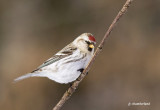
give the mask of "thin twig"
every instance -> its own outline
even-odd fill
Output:
[[[127,0],[126,2],[115,18],[107,31],[104,36],[101,42],[97,48],[95,52],[93,57],[92,58],[90,62],[82,73],[76,81],[75,80],[71,87],[68,88],[68,89],[64,94],[60,100],[57,104],[53,109],[54,110],[60,110],[63,105],[71,96],[75,91],[79,84],[83,79],[86,75],[87,71],[88,72],[92,65],[95,60],[95,59],[99,54],[102,49],[103,46],[106,40],[114,28],[119,19],[125,14],[130,5],[133,0]]]

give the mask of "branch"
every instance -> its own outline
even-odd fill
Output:
[[[130,5],[133,0],[127,0],[126,2],[115,18],[107,31],[104,36],[101,42],[97,48],[94,54],[94,55],[89,63],[85,69],[76,81],[75,80],[71,87],[69,87],[67,91],[64,94],[60,100],[57,104],[53,109],[54,110],[60,110],[63,105],[71,96],[75,91],[79,84],[83,79],[86,75],[86,74],[90,69],[92,65],[95,60],[95,59],[99,54],[101,51],[106,40],[114,28],[116,24],[122,16],[126,13],[128,8],[129,8]]]

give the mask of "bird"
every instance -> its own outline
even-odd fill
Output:
[[[58,83],[62,84],[66,84],[70,83],[74,81],[78,78],[90,61],[93,56],[96,43],[95,37],[90,33],[84,33],[79,36],[72,42],[66,46],[61,50],[57,53],[47,60],[35,70],[29,73],[14,79],[14,83],[15,82],[31,77],[46,77]]]

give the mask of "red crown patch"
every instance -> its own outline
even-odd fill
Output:
[[[90,35],[89,38],[89,40],[96,42],[95,38],[94,37]]]

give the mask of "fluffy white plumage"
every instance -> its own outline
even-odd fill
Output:
[[[64,83],[66,84],[72,82],[77,79],[83,70],[87,65],[92,57],[94,52],[95,39],[92,34],[88,33],[84,33],[78,37],[71,43],[65,47],[60,51],[52,57],[46,61],[34,71],[25,75],[19,77],[14,80],[15,81],[19,81],[26,78],[33,77],[46,77],[59,83]]]

